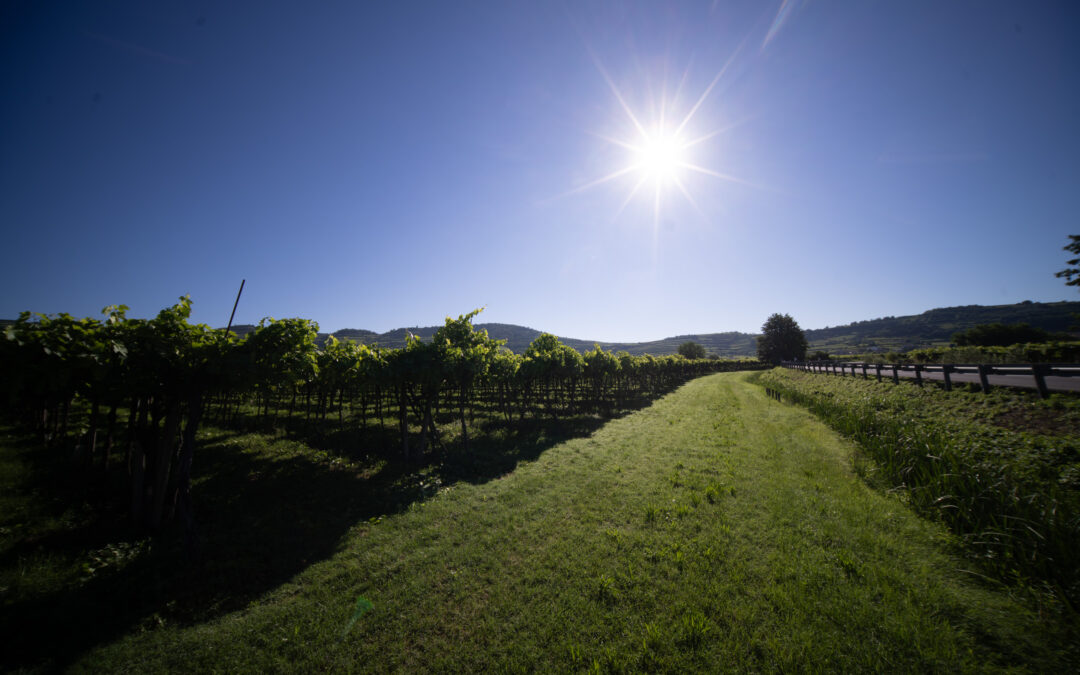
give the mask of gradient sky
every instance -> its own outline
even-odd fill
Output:
[[[242,277],[248,281],[235,321],[252,324],[264,316],[312,318],[326,330],[429,325],[485,305],[477,321],[514,323],[586,340],[639,341],[690,333],[758,330],[769,313],[786,311],[806,329],[956,305],[1080,299],[1052,273],[1065,267],[1067,235],[1080,230],[1080,2],[719,1],[715,2],[205,2],[8,2],[0,12],[0,178],[0,317],[14,318],[21,310],[95,316],[105,304],[128,303],[132,316],[151,316],[186,293],[194,298],[194,320],[223,327]],[[637,132],[627,110],[648,130],[663,118],[689,136],[703,138],[683,159],[718,176],[688,169],[679,175],[686,193],[667,185],[657,212],[651,182],[634,194],[638,171],[588,185],[628,167]]]

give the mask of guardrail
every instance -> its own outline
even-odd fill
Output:
[[[945,390],[951,391],[954,381],[978,383],[984,393],[988,393],[991,385],[1037,389],[1041,398],[1046,398],[1051,391],[1080,391],[1080,364],[883,364],[860,362],[811,361],[782,361],[781,366],[786,368],[822,374],[861,376],[867,379],[871,373],[881,382],[884,372],[897,384],[900,378],[915,379],[920,387],[926,379],[943,381]]]

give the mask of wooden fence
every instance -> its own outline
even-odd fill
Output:
[[[990,377],[996,376],[993,386],[1035,388],[1043,399],[1052,391],[1080,391],[1080,376],[1080,364],[883,364],[860,362],[811,361],[785,361],[780,364],[786,368],[816,373],[869,377],[871,373],[881,382],[884,373],[897,383],[901,377],[915,380],[920,387],[926,379],[943,381],[945,390],[951,391],[954,381],[975,382],[975,376],[983,392],[988,393],[991,386]]]

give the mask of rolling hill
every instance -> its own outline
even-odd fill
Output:
[[[1035,301],[1008,305],[986,306],[975,305],[933,309],[918,315],[880,318],[839,326],[807,330],[806,334],[812,350],[823,349],[833,354],[896,351],[948,344],[953,334],[980,324],[995,323],[1024,323],[1053,332],[1065,332],[1080,321],[1074,316],[1080,314],[1080,302],[1035,303]],[[580,351],[590,350],[595,343],[610,351],[626,351],[634,355],[650,353],[656,355],[674,354],[682,342],[691,341],[704,345],[709,353],[722,357],[754,356],[756,352],[756,334],[732,332],[680,335],[656,341],[631,343],[609,342],[560,337],[562,342]],[[380,334],[367,331],[348,329],[334,333],[337,338],[350,337],[365,343],[389,347],[403,347],[408,331],[424,340],[431,338],[438,326],[398,329]],[[507,340],[506,347],[521,354],[542,331],[510,324],[483,323],[476,326],[487,330],[491,338]]]
[[[1075,328],[1080,322],[1080,302],[1039,303],[1027,301],[1018,304],[989,306],[974,305],[932,309],[917,315],[881,318],[821,329],[807,330],[806,334],[812,349],[822,349],[832,354],[898,351],[949,344],[953,334],[982,324],[999,323],[1009,324],[1022,323],[1054,333],[1076,332]]]
[[[838,326],[805,330],[811,350],[821,349],[833,354],[899,351],[949,344],[952,334],[981,324],[998,323],[1023,323],[1055,333],[1071,332],[1075,337],[1080,319],[1080,302],[1041,303],[1026,301],[1018,304],[988,306],[974,305],[932,309],[917,315],[879,318]],[[674,354],[682,343],[692,341],[703,345],[709,354],[727,358],[756,355],[756,334],[733,332],[681,335],[655,341],[631,343],[597,341],[559,336],[561,341],[579,351],[590,350],[595,343],[610,351],[626,351],[633,355],[650,354],[659,355]],[[429,341],[438,326],[396,328],[381,334],[371,330],[347,328],[331,333],[337,338],[394,348],[404,347],[407,333],[411,333]],[[517,325],[497,323],[481,323],[476,326],[487,330],[492,338],[506,340],[506,348],[521,354],[542,331]],[[232,330],[242,337],[255,329],[254,325],[235,325]],[[319,341],[324,341],[329,334],[320,332]],[[0,321],[1,326],[11,321]]]
[[[976,305],[932,309],[917,315],[896,317],[892,316],[856,322],[847,325],[805,330],[811,350],[822,349],[832,354],[898,351],[948,344],[953,334],[980,324],[995,323],[1024,323],[1053,332],[1066,332],[1080,321],[1074,316],[1080,314],[1080,302],[1035,303],[1030,301],[1011,305],[984,306]],[[561,341],[579,351],[590,350],[595,343],[610,351],[626,351],[632,355],[650,354],[659,355],[674,354],[682,343],[692,341],[703,345],[710,354],[728,358],[756,355],[756,334],[733,332],[680,335],[655,341],[631,343],[597,341],[559,336]],[[430,341],[438,326],[397,328],[381,334],[364,329],[344,329],[331,333],[339,339],[351,339],[364,343],[400,349],[404,344],[408,333]],[[542,331],[513,324],[479,323],[476,328],[486,329],[492,338],[506,340],[506,348],[521,354]],[[233,326],[240,336],[254,329],[253,325]],[[320,334],[320,339],[325,340],[327,334]]]

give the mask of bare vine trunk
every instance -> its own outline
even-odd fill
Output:
[[[402,443],[403,456],[406,461],[410,460],[408,437],[407,410],[408,406],[406,398],[406,389],[405,384],[400,384],[398,394],[399,402],[399,427]]]
[[[168,402],[164,426],[161,435],[158,439],[155,461],[155,473],[152,491],[152,506],[148,523],[151,529],[155,530],[161,525],[172,462],[173,458],[176,453],[176,446],[181,418],[180,400],[175,399]]]
[[[185,530],[185,540],[189,556],[195,557],[198,553],[197,548],[196,528],[191,499],[191,472],[198,428],[200,423],[203,410],[203,401],[201,392],[196,392],[188,400],[188,418],[184,431],[177,473],[177,486],[175,498],[175,505]]]

